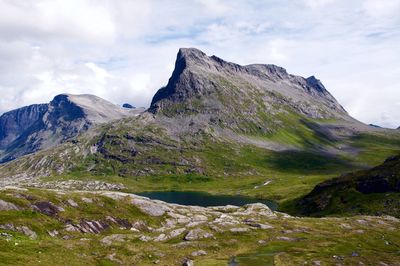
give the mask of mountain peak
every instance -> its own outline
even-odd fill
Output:
[[[239,103],[261,101],[249,95],[264,95],[262,100],[270,102],[260,105],[260,109],[267,109],[271,106],[276,106],[276,102],[284,102],[303,114],[313,118],[323,118],[347,115],[345,111],[317,78],[313,76],[306,78],[289,74],[284,68],[270,64],[253,64],[244,66],[225,61],[214,55],[209,57],[203,52],[195,48],[181,48],[178,53],[173,73],[166,86],[162,88],[154,95],[149,111],[155,113],[162,111],[170,114],[177,113],[209,113],[217,110],[232,113],[234,109],[239,112],[243,107]],[[227,100],[233,97],[239,104],[235,105]]]
[[[178,54],[178,58],[203,58],[208,56],[203,52],[200,50],[196,48],[180,48]]]
[[[51,102],[47,104],[32,105],[7,112],[0,116],[0,163],[11,160],[23,155],[34,152],[42,148],[51,147],[86,130],[95,124],[99,124],[122,118],[127,116],[136,115],[141,112],[144,112],[142,108],[132,110],[122,108],[94,95],[86,94],[79,95],[67,94],[59,94],[53,98]],[[52,139],[47,137],[52,135]]]

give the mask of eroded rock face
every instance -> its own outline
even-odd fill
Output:
[[[70,223],[65,226],[65,230],[69,231],[70,232],[80,232],[85,233],[98,234],[105,230],[109,228],[109,224],[104,221],[89,220],[83,219],[78,224],[74,224]]]
[[[254,101],[246,93],[245,84],[252,84],[251,88],[247,89],[248,93],[252,92],[258,93],[265,102],[264,109],[274,103],[288,106],[309,117],[318,118],[329,116],[338,116],[347,115],[343,108],[325,88],[320,81],[313,76],[305,78],[288,74],[284,68],[273,65],[254,64],[243,66],[225,61],[215,56],[208,56],[200,50],[193,48],[181,48],[178,53],[173,73],[167,85],[159,90],[153,98],[150,109],[152,113],[162,112],[173,107],[177,114],[186,112],[203,113],[208,113],[213,110],[226,115],[225,119],[231,118],[228,113],[234,109],[238,110],[244,107],[240,105],[235,106],[236,101],[229,101],[229,107],[224,104],[219,97],[224,97],[229,100],[234,94],[237,101]],[[204,98],[205,102],[193,105],[193,98]],[[275,92],[279,92],[283,97],[276,97]],[[174,105],[179,103],[181,110]],[[253,112],[250,108],[245,112]],[[256,109],[253,114],[257,116]]]
[[[50,216],[55,216],[57,215],[59,211],[63,211],[63,209],[62,208],[57,206],[50,202],[44,201],[40,201],[42,202],[37,202],[32,205],[33,209],[36,210],[41,213]]]

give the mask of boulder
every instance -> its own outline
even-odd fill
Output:
[[[194,262],[191,260],[186,258],[186,260],[185,258],[182,264],[182,266],[194,266]]]
[[[0,199],[0,211],[1,211],[18,210],[19,208],[14,204]]]
[[[207,252],[203,250],[199,250],[197,251],[193,251],[191,254],[191,256],[195,257],[199,256],[203,256],[207,255]]]
[[[201,239],[214,237],[212,236],[214,235],[210,233],[199,228],[195,228],[197,229],[190,230],[186,235],[183,240],[190,241]]]
[[[167,211],[171,211],[171,209],[162,203],[158,203],[143,199],[133,198],[131,201],[132,204],[137,207],[143,212],[151,216],[155,216],[156,217],[164,215]]]

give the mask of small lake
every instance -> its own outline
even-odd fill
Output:
[[[239,195],[214,195],[203,192],[175,191],[156,191],[152,192],[148,192],[138,193],[136,194],[142,196],[149,198],[182,205],[187,205],[207,207],[212,206],[222,206],[229,205],[242,206],[247,204],[256,203],[262,203],[268,206],[272,210],[276,210],[278,206],[274,201],[258,199]]]

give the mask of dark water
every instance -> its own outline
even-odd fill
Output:
[[[203,192],[162,191],[157,191],[153,192],[149,192],[137,193],[139,195],[153,199],[161,200],[169,203],[173,203],[183,205],[204,206],[202,207],[215,206],[220,206],[229,205],[242,206],[247,204],[260,202],[268,206],[270,209],[275,210],[277,209],[277,205],[274,201],[266,200],[261,200],[254,198],[237,195],[213,195]]]

